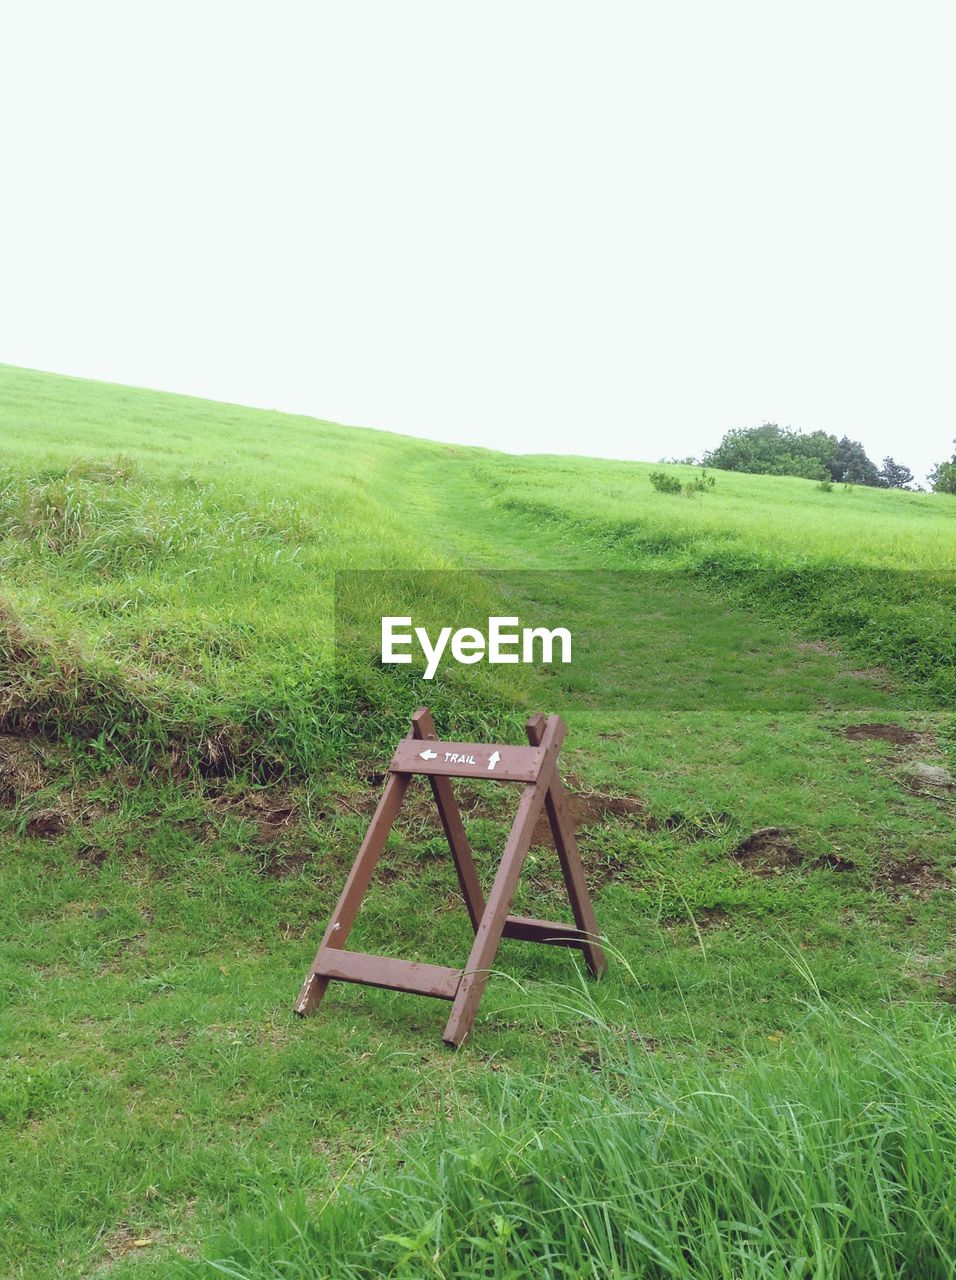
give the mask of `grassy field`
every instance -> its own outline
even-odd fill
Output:
[[[944,495],[819,490],[811,481],[718,473],[713,491],[692,498],[655,493],[647,465],[494,455],[270,413],[0,367],[0,875],[2,882],[0,1145],[7,1182],[0,1273],[11,1277],[170,1276],[196,1258],[233,1255],[227,1269],[194,1275],[522,1275],[553,1246],[542,1275],[948,1276],[953,1244],[941,1198],[956,1125],[942,1082],[951,1071],[953,791],[938,770],[952,766],[956,501]],[[375,990],[334,989],[316,1019],[294,1022],[289,1009],[366,824],[391,742],[423,700],[448,737],[521,736],[523,719],[538,708],[564,715],[583,855],[614,961],[604,983],[582,987],[571,956],[506,942],[469,1045],[452,1055],[440,1043],[445,1006]],[[467,956],[469,932],[437,825],[417,802],[394,837],[355,934],[354,946],[451,963]],[[377,620],[386,603],[458,625],[497,611],[569,621],[577,648],[570,668],[445,669],[432,684],[376,662]],[[462,788],[478,863],[489,873],[511,819],[505,800]],[[563,910],[553,851],[540,846],[529,856],[520,909],[553,917]],[[677,1219],[707,1207],[708,1235],[680,1234]],[[561,1188],[559,1162],[593,1170],[590,1183]],[[624,1106],[627,1138],[610,1138],[605,1117]],[[690,1181],[704,1168],[693,1202],[670,1194]],[[737,1131],[735,1166],[719,1158]],[[476,1153],[475,1180],[454,1171]],[[654,1128],[672,1103],[674,1127]]]

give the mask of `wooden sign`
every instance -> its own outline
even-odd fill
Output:
[[[451,1000],[453,1006],[442,1038],[450,1045],[459,1046],[469,1034],[502,937],[580,948],[593,977],[599,977],[607,968],[558,769],[558,756],[566,731],[561,717],[536,715],[525,726],[530,746],[438,742],[430,712],[422,707],[413,715],[411,733],[399,744],[391,763],[384,791],[294,1008],[300,1016],[314,1012],[332,979],[375,986]],[[458,969],[345,950],[344,945],[409,785],[415,775],[427,776],[454,862],[475,937],[467,965]],[[523,785],[517,813],[490,892],[485,899],[450,778],[488,778]],[[537,821],[543,809],[548,815],[575,922],[573,926],[508,914]]]

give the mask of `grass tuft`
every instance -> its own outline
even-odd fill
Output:
[[[956,1254],[951,1177],[956,1158],[956,1091],[952,1090],[956,1033],[950,1025],[908,1017],[905,1027],[852,1018],[820,1004],[797,1026],[724,1068],[695,1053],[676,1060],[647,1051],[642,1041],[604,1023],[595,1066],[541,1080],[515,1077],[491,1093],[483,1122],[441,1122],[426,1139],[402,1145],[345,1188],[316,1207],[303,1192],[251,1217],[208,1253],[207,1261],[183,1269],[190,1280],[369,1279],[373,1277],[622,1277],[655,1279],[729,1276],[746,1280],[873,1277],[949,1280]]]

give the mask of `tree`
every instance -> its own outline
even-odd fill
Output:
[[[836,438],[820,431],[807,436],[788,428],[781,428],[777,423],[764,423],[760,427],[733,429],[727,432],[716,449],[705,454],[702,461],[705,466],[754,474],[783,474],[815,479],[823,478],[827,473],[827,461],[836,452],[837,444]]]
[[[934,492],[939,492],[956,495],[956,451],[951,459],[936,465],[929,474],[929,479]]]
[[[906,489],[912,485],[914,478],[912,471],[906,466],[897,462],[890,456],[883,458],[883,464],[879,474],[881,483],[885,488]]]
[[[772,423],[764,423],[760,427],[729,430],[716,449],[704,454],[702,461],[705,466],[757,474],[791,475],[810,479],[878,486],[886,484],[880,471],[867,455],[862,444],[845,436],[839,442],[834,435],[819,430],[807,434]],[[913,480],[907,468],[902,469]]]
[[[843,436],[838,443],[834,459],[830,464],[831,479],[838,482],[876,486],[880,484],[879,472],[876,466],[868,457],[862,444]]]

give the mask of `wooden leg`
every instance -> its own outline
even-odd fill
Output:
[[[546,753],[537,781],[526,786],[477,932],[472,950],[461,980],[443,1036],[444,1042],[459,1046],[471,1032],[479,1004],[498,950],[510,907],[530,843],[535,824],[542,810],[565,728],[558,717],[550,717],[539,745],[546,746]]]
[[[432,792],[453,859],[464,899],[473,928],[476,933],[485,908],[485,902],[469,841],[462,820],[452,784],[448,778],[430,775],[429,780]],[[412,735],[419,740],[433,740],[437,737],[433,720],[429,708],[421,707],[412,716]]]
[[[342,948],[353,924],[359,907],[383,850],[388,833],[401,807],[410,779],[409,774],[390,774],[377,809],[335,908],[312,966],[294,1006],[295,1013],[304,1016],[314,1011],[324,995],[330,978],[318,972],[324,951],[329,948],[338,949]]]
[[[558,768],[555,766],[545,800],[545,806],[566,885],[575,922],[578,930],[587,935],[588,940],[581,948],[592,976],[599,977],[606,971],[607,962],[599,941],[599,932],[573,828],[568,812],[566,796]],[[529,720],[526,728],[531,745],[541,745],[546,728],[545,717],[538,715]]]

